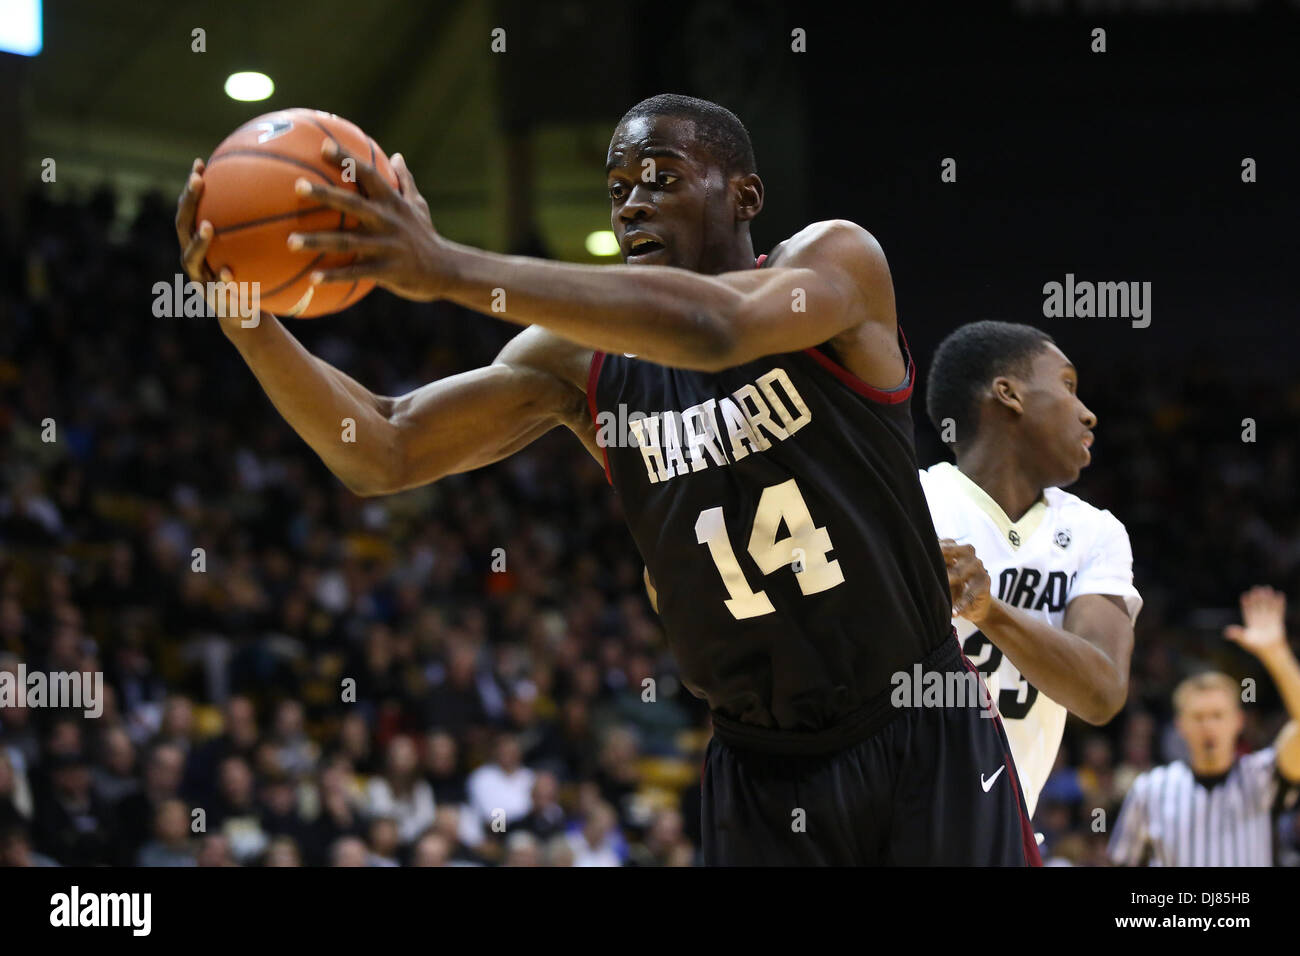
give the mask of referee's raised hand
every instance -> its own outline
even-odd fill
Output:
[[[1240,600],[1243,625],[1229,625],[1223,630],[1224,637],[1239,644],[1257,657],[1287,648],[1285,625],[1286,598],[1284,594],[1266,586],[1257,586],[1242,594]]]

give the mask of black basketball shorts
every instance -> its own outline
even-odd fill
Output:
[[[703,855],[705,865],[736,866],[904,865],[1009,866],[1042,865],[1002,723],[984,693],[983,701],[957,706],[878,705],[870,736],[829,753],[775,753],[740,734],[736,725],[726,722],[729,733],[722,733],[715,715],[715,733],[708,746],[701,780]],[[974,672],[953,636],[922,661],[922,672],[965,674]]]

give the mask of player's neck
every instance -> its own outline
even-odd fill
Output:
[[[1018,521],[1042,497],[1043,485],[1028,474],[1015,457],[1014,451],[1008,455],[1008,445],[990,442],[977,444],[957,455],[956,467],[993,499],[1012,522]]]
[[[751,237],[744,234],[736,244],[725,250],[718,250],[717,257],[707,254],[700,270],[705,275],[718,275],[730,272],[750,270],[755,267],[756,258]]]

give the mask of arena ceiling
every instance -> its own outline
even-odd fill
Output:
[[[600,180],[611,121],[624,101],[621,83],[595,82],[591,71],[618,50],[605,43],[619,16],[586,0],[563,0],[540,11],[525,3],[472,0],[316,0],[302,5],[255,1],[105,4],[98,0],[46,0],[44,50],[21,66],[19,92],[24,129],[23,169],[30,172],[47,156],[58,160],[58,189],[87,190],[108,181],[127,198],[126,208],[146,188],[176,192],[194,156],[206,156],[227,133],[254,115],[289,106],[310,106],[335,112],[363,126],[388,152],[403,151],[444,233],[462,241],[504,249],[529,217],[535,221],[557,256],[584,259],[583,237],[609,220]],[[277,87],[271,98],[260,103],[237,103],[222,92],[226,76],[242,69],[270,74]],[[522,164],[537,199],[522,208],[517,184]],[[505,24],[507,53],[491,51],[492,29]],[[519,117],[532,118],[529,147],[519,147]],[[198,29],[204,30],[204,53],[191,48]]]

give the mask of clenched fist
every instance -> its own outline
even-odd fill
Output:
[[[954,616],[963,617],[979,626],[993,604],[990,578],[984,566],[971,545],[959,544],[953,539],[943,538],[939,543],[946,567]]]

